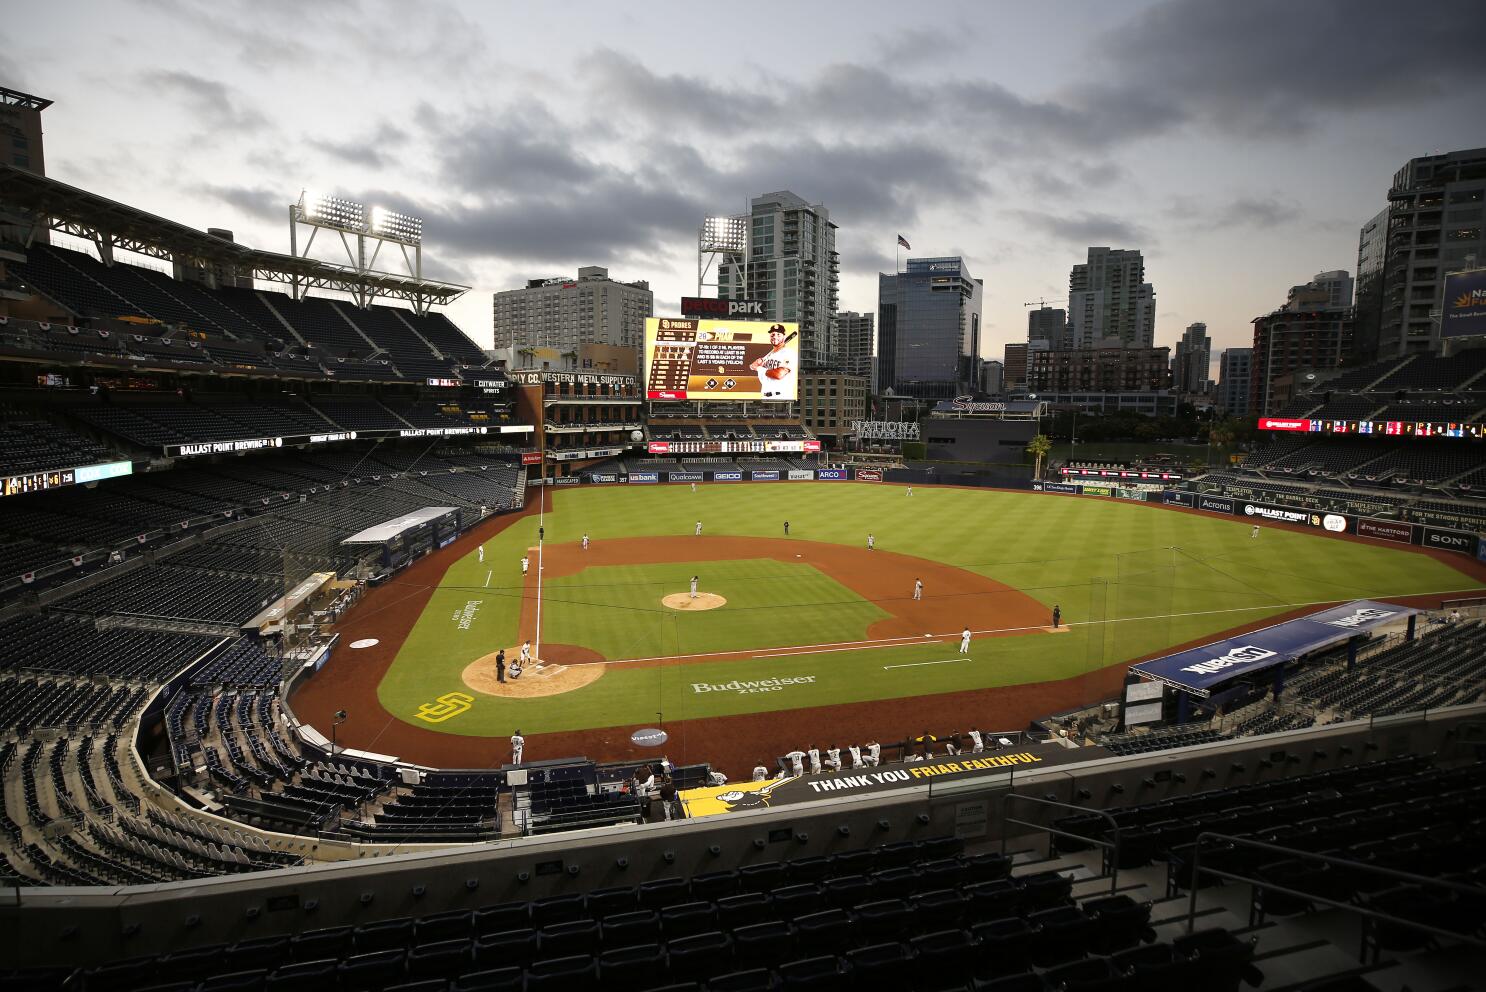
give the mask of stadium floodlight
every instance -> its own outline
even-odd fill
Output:
[[[298,204],[299,221],[351,232],[365,232],[365,207],[360,203],[333,196],[305,190]]]
[[[705,218],[699,236],[699,250],[706,252],[745,252],[747,247],[748,216],[714,216]]]
[[[371,212],[371,233],[382,238],[412,245],[421,244],[422,220],[417,218],[395,212],[382,207],[374,207]]]

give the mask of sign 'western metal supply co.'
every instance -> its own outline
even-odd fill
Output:
[[[755,300],[729,300],[695,297],[681,297],[681,309],[684,317],[723,317],[746,318],[753,317],[762,320],[765,316],[764,302]]]

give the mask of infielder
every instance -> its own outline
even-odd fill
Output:
[[[913,598],[916,602],[922,600],[923,588],[923,584],[921,579],[915,579]]]
[[[959,649],[960,653],[968,654],[971,638],[971,629],[967,626],[962,631]]]
[[[512,764],[517,765],[522,764],[524,749],[524,738],[518,728],[513,734],[510,739],[512,747]]]
[[[694,536],[702,536],[703,527],[702,522],[699,520],[695,523]]]
[[[584,533],[581,540],[582,550],[587,551],[589,548],[589,535],[586,533]]]
[[[690,578],[690,596],[691,600],[695,600],[697,597],[698,581],[698,576],[695,575]]]
[[[524,577],[528,574],[529,566],[529,558],[527,555],[523,555],[520,561],[521,567],[521,573]]]
[[[796,776],[802,776],[804,773],[804,767],[803,760],[805,757],[805,753],[797,749],[786,754],[784,757],[790,761],[792,774]]]
[[[875,539],[874,535],[869,533],[866,546],[869,551],[874,550]]]

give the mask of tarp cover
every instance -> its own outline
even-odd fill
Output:
[[[1131,670],[1141,675],[1205,697],[1217,686],[1227,681],[1269,668],[1384,625],[1395,623],[1418,611],[1379,601],[1361,600],[1328,609],[1311,615],[1132,666]]]
[[[363,543],[382,543],[391,539],[406,530],[439,518],[448,513],[454,512],[457,508],[445,506],[427,507],[366,529],[343,540],[342,544]]]

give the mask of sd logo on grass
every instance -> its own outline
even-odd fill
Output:
[[[435,702],[420,704],[416,716],[420,719],[430,723],[440,723],[469,710],[474,700],[473,696],[457,691],[444,694],[437,698]]]

